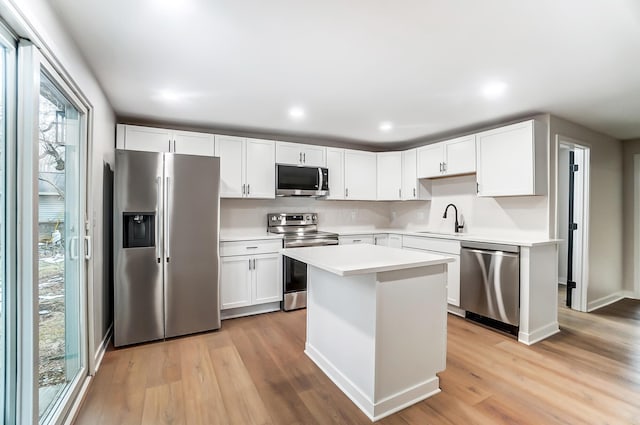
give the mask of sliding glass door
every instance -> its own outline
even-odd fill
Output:
[[[21,206],[27,219],[22,233],[28,236],[33,247],[21,257],[26,276],[32,276],[33,285],[22,293],[24,310],[25,333],[22,347],[27,358],[31,357],[34,362],[23,361],[21,372],[26,385],[31,384],[32,388],[25,388],[21,396],[25,407],[21,410],[19,420],[25,423],[54,423],[65,416],[87,373],[86,269],[84,256],[86,201],[85,197],[86,181],[87,110],[64,81],[33,46],[20,47],[24,74],[30,75],[20,93],[24,96],[22,147],[24,191]]]

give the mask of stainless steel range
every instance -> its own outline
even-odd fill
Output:
[[[321,246],[338,244],[338,234],[317,231],[318,217],[317,213],[277,213],[267,215],[268,232],[283,235],[284,248]],[[282,305],[282,309],[286,311],[294,310],[306,307],[307,271],[307,265],[299,261],[283,256],[283,289],[284,293]]]

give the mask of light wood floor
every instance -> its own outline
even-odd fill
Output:
[[[220,331],[128,348],[108,351],[87,395],[75,424],[367,424],[371,423],[303,353],[305,334],[305,314],[303,310],[289,313],[282,312],[225,321]],[[377,422],[385,425],[426,424],[640,424],[640,301],[624,300],[589,315],[560,308],[561,333],[531,347],[517,343],[514,339],[450,315],[448,321],[448,343],[447,370],[440,374],[442,393]]]

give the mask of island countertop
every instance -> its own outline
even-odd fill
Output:
[[[341,276],[348,276],[381,272],[442,264],[453,262],[453,258],[443,255],[410,251],[394,248],[365,244],[355,244],[353,245],[339,245],[297,248],[288,248],[281,250],[281,254],[307,264]]]

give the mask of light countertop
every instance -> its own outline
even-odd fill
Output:
[[[221,231],[220,236],[220,242],[244,241],[257,240],[282,239],[283,235],[274,234],[265,232],[249,231],[236,231],[238,232]]]
[[[437,233],[429,230],[388,228],[338,227],[323,227],[319,230],[337,233],[341,236],[361,235],[370,234],[395,234],[407,236],[414,236],[435,238],[455,240],[492,243],[532,247],[533,246],[561,243],[561,239],[549,239],[521,236],[515,236],[513,237],[501,235],[497,236],[479,235],[464,233]]]
[[[453,262],[453,258],[444,255],[440,255],[410,251],[394,248],[364,244],[342,245],[282,249],[281,253],[286,256],[300,261],[307,264],[341,276],[347,276],[372,273],[443,264]]]

